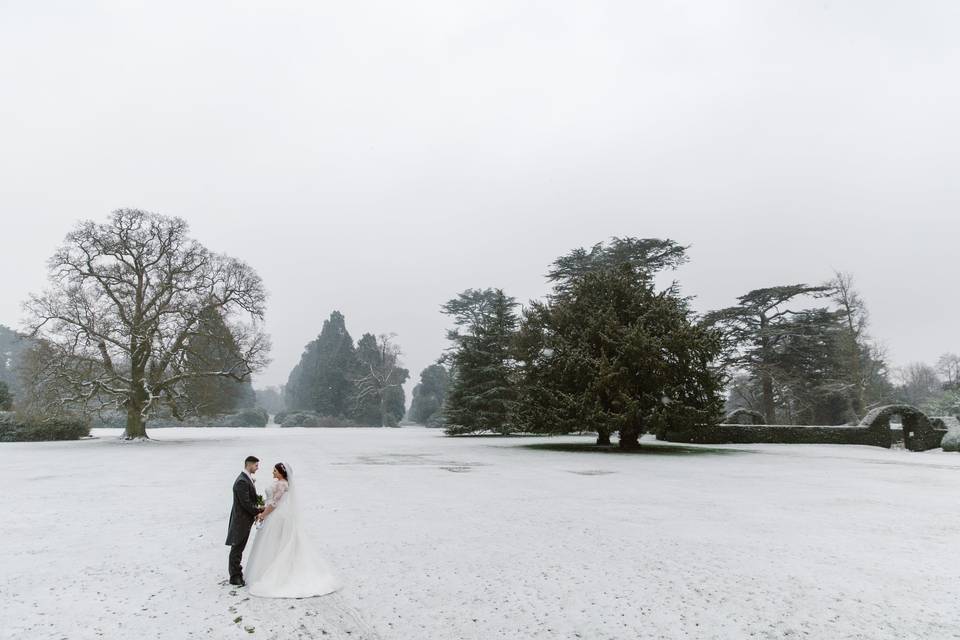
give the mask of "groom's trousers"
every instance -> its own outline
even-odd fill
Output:
[[[242,532],[236,544],[231,545],[229,556],[229,575],[231,581],[242,577],[242,569],[241,565],[242,555],[249,538],[250,533],[250,529],[246,528]]]

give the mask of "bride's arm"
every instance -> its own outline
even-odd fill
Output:
[[[287,489],[288,485],[284,482],[278,482],[275,486],[272,494],[260,516],[262,519],[268,516],[271,512],[275,510],[279,501]]]

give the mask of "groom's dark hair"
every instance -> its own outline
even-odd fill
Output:
[[[248,456],[245,460],[245,464],[254,463],[258,463],[259,461],[258,457],[252,456]]]

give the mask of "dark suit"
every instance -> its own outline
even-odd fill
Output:
[[[247,474],[242,472],[235,481],[233,487],[233,504],[229,519],[228,532],[225,544],[231,546],[229,557],[229,573],[231,582],[242,578],[241,560],[243,552],[246,545],[256,516],[260,511],[256,505],[257,496],[254,484]]]

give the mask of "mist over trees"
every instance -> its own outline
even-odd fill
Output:
[[[50,288],[26,301],[31,334],[42,346],[35,350],[28,385],[38,391],[33,399],[35,411],[52,414],[77,409],[84,413],[109,408],[126,413],[126,438],[144,438],[149,417],[162,406],[178,419],[198,410],[187,393],[189,384],[200,379],[220,378],[242,383],[266,364],[270,343],[260,327],[265,308],[266,293],[260,278],[248,265],[236,259],[213,253],[188,235],[188,225],[181,219],[130,209],[115,210],[106,223],[80,222],[49,261]],[[217,314],[230,331],[204,330],[218,323],[211,314]],[[211,346],[221,339],[222,349]]]
[[[350,410],[354,420],[363,424],[373,426],[396,427],[405,413],[405,396],[402,386],[409,377],[409,371],[400,365],[401,350],[393,341],[393,335],[382,334],[378,337],[366,332],[358,342],[356,351],[357,365],[350,375],[350,379],[354,386]]]
[[[450,385],[451,375],[445,366],[438,362],[427,367],[420,373],[420,382],[414,387],[408,416],[411,421],[431,427],[444,426],[443,410]]]
[[[19,364],[22,360],[23,354],[28,348],[30,343],[28,339],[6,326],[0,324],[0,382],[6,386],[7,392],[13,396],[19,395],[21,387],[21,378],[19,370]]]
[[[703,428],[719,421],[724,412],[744,407],[761,413],[768,423],[815,425],[853,424],[878,405],[904,402],[932,415],[960,415],[960,356],[947,351],[934,363],[914,362],[892,370],[882,344],[871,335],[868,305],[851,274],[836,272],[827,282],[778,284],[745,292],[733,305],[697,316],[677,281],[658,288],[659,276],[689,262],[688,248],[670,239],[617,237],[559,256],[546,270],[551,293],[524,306],[499,288],[466,289],[440,307],[452,323],[446,355],[420,372],[407,417],[415,423],[445,427],[449,435],[596,432],[601,445],[617,433],[621,447],[635,447],[644,433]],[[94,415],[122,414],[126,438],[145,438],[148,421],[210,420],[237,412],[274,413],[298,412],[295,424],[397,427],[405,414],[404,384],[410,378],[393,334],[363,333],[355,343],[340,312],[334,310],[291,371],[285,386],[254,390],[250,378],[266,364],[270,344],[262,329],[267,294],[258,275],[240,260],[213,253],[191,237],[184,220],[131,209],[116,210],[106,222],[80,221],[48,263],[49,289],[27,300],[27,335],[0,325],[0,412],[12,409],[41,421],[65,416],[82,421]]]
[[[286,405],[284,398],[283,385],[279,386],[272,386],[261,389],[255,389],[255,404],[263,409],[272,415],[282,412],[286,410]]]
[[[346,328],[344,316],[335,310],[323,324],[321,332],[316,339],[307,344],[299,362],[290,373],[284,389],[286,404],[289,411],[310,411],[327,416],[348,416],[351,412],[350,401],[354,391],[350,376],[359,364],[352,338]]]
[[[347,329],[344,315],[335,310],[324,323],[318,337],[307,345],[299,362],[290,373],[284,391],[286,410],[292,412],[307,412],[326,417],[342,418],[367,426],[397,426],[405,412],[405,396],[402,386],[409,376],[409,372],[401,366],[401,351],[390,335],[364,334],[356,345]]]

